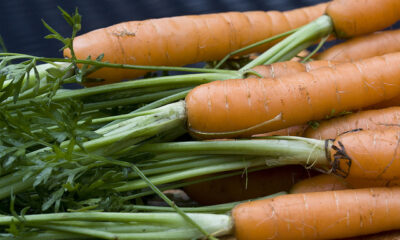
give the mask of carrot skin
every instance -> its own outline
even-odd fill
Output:
[[[349,189],[367,188],[376,187],[389,187],[400,186],[400,179],[391,180],[383,179],[372,179],[360,178],[348,177],[345,179],[341,177],[330,174],[322,174],[299,181],[291,187],[290,193],[297,193],[316,192]]]
[[[388,128],[383,130],[365,131],[360,131],[344,134],[337,137],[332,144],[330,152],[330,159],[332,163],[332,171],[336,174],[344,177],[348,177],[366,179],[378,179],[395,180],[400,178],[400,148],[400,132],[399,128]]]
[[[345,240],[400,240],[400,230],[394,230],[392,231],[383,232],[366,236],[350,238]]]
[[[316,59],[321,60],[347,61],[353,61],[386,54],[388,53],[400,51],[400,30],[392,30],[390,31],[385,31],[373,33],[368,35],[364,36],[357,37],[336,45],[324,51],[316,56]]]
[[[380,1],[372,0],[334,0],[327,7],[326,12],[332,19],[334,26],[335,32],[338,37],[344,38],[357,36],[377,31],[390,26],[400,19],[400,1],[396,0],[378,0]]]
[[[251,69],[261,75],[264,78],[274,78],[286,76],[302,72],[309,72],[320,68],[327,67],[333,67],[340,62],[325,60],[320,60],[318,61],[313,61],[305,63],[302,63],[294,61],[289,61],[279,62],[271,64],[265,65],[260,65]],[[250,75],[249,78],[255,78],[258,76]]]
[[[233,209],[232,214],[235,226],[235,234],[238,240],[279,239],[330,239],[350,237],[370,234],[400,228],[400,188],[370,188],[368,189],[357,189],[285,195],[270,199],[254,201],[238,205]]]
[[[321,174],[316,176],[305,179],[294,184],[290,190],[290,193],[294,194],[297,193],[318,192],[329,191],[349,189],[351,188],[347,182],[342,178],[334,175],[326,174]]]
[[[357,129],[370,130],[378,130],[385,129],[389,127],[395,127],[397,124],[400,128],[400,107],[389,107],[391,108],[380,109],[374,110],[362,111],[355,113],[349,114],[344,116],[323,121],[319,122],[319,126],[316,129],[309,127],[304,131],[303,137],[319,139],[334,139],[341,134],[350,131]]]
[[[397,66],[400,59],[400,53],[394,53],[350,63],[343,63],[331,68],[322,68],[306,73],[299,73],[294,76],[288,76],[272,79],[236,79],[221,81],[216,81],[196,87],[186,96],[186,104],[188,119],[188,127],[197,137],[208,138],[206,137],[219,138],[224,137],[224,133],[245,130],[236,134],[234,133],[229,137],[246,136],[273,131],[300,124],[304,124],[311,120],[317,120],[322,119],[334,112],[339,113],[368,106],[391,98],[400,94],[400,70]],[[259,127],[246,131],[250,127],[259,126]]]
[[[323,3],[317,5],[284,12],[273,11],[265,12],[261,11],[243,12],[233,12],[214,14],[194,15],[126,22],[93,31],[76,37],[74,41],[74,50],[78,59],[85,59],[90,55],[93,59],[104,52],[104,61],[123,64],[167,66],[179,66],[204,61],[221,59],[227,54],[242,47],[301,26],[310,22],[323,14],[328,4]],[[135,78],[142,75],[147,71],[104,68],[94,73],[89,77],[105,79],[109,82]],[[255,52],[267,49],[275,43],[271,43],[251,50]],[[70,52],[67,48],[64,52],[64,57],[71,57]]]

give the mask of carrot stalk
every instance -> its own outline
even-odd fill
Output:
[[[41,229],[50,229],[62,233],[64,232],[78,234],[85,237],[94,237],[102,239],[189,239],[203,236],[198,230],[193,228],[188,222],[179,215],[175,213],[123,213],[111,212],[107,213],[97,212],[84,212],[82,213],[76,212],[74,213],[58,213],[50,214],[28,215],[24,215],[24,223],[28,226]],[[187,215],[193,220],[209,232],[219,235],[224,235],[232,231],[232,222],[229,216],[221,214],[191,213]],[[110,223],[115,226],[127,226],[132,225],[132,231],[127,229],[121,233],[101,230],[96,230],[90,225],[96,223],[100,225]],[[14,223],[19,224],[18,218],[10,216],[0,216],[0,225],[8,225]],[[69,221],[76,222],[76,226],[70,226]],[[135,225],[139,226],[142,231],[135,230]]]
[[[217,63],[214,68],[217,69],[221,67],[229,58],[236,55],[240,53],[251,49],[255,47],[257,47],[263,44],[268,43],[275,40],[282,38],[288,35],[293,33],[299,29],[294,29],[274,36],[249,45],[239,49],[231,52],[228,54]]]
[[[175,173],[171,172],[167,175],[152,176],[151,180],[156,184],[166,183],[168,178],[175,175],[177,180],[197,176],[203,169],[212,173],[237,169],[253,166],[266,165],[270,167],[298,164],[308,167],[312,167],[325,172],[330,172],[343,177],[393,180],[399,177],[398,172],[399,165],[397,160],[399,156],[397,149],[400,134],[397,129],[388,128],[380,131],[367,130],[347,133],[339,136],[334,140],[318,140],[296,137],[273,137],[263,140],[217,141],[160,143],[144,145],[135,150],[140,152],[161,153],[186,153],[204,155],[227,155],[227,160],[216,160],[216,164],[209,168],[191,169]],[[127,191],[141,188],[145,183],[135,180],[116,188],[117,191]],[[384,153],[378,149],[385,149]]]
[[[357,189],[285,195],[243,203],[233,208],[231,216],[220,214],[192,213],[187,215],[214,236],[223,236],[233,233],[238,240],[251,239],[334,239],[366,235],[399,228],[399,206],[400,188],[370,188],[368,189]],[[43,233],[40,229],[52,229],[53,234],[66,232],[76,234],[80,237],[95,236],[104,239],[194,239],[201,238],[202,234],[193,228],[179,215],[175,213],[128,213],[106,212],[75,212],[33,215],[25,215],[22,224],[19,217],[11,216],[0,216],[0,225],[23,224],[25,228],[32,228],[31,234]],[[103,229],[110,225],[110,230],[99,230],[93,224],[99,224]],[[133,227],[131,231],[127,228],[130,224]],[[117,228],[123,231],[112,231]],[[141,233],[137,230],[143,229]]]
[[[373,1],[365,2],[363,0],[361,5],[359,0],[342,1],[344,0],[334,0],[327,5],[326,14],[320,17],[304,26],[300,27],[297,31],[280,42],[251,62],[240,70],[246,70],[262,64],[269,64],[278,61],[289,52],[293,52],[292,50],[305,43],[310,45],[318,39],[334,33],[339,37],[351,37],[374,32],[388,27],[396,22],[399,18],[398,12],[400,8],[399,2],[395,0],[389,0],[383,1],[378,5]]]
[[[280,59],[290,59],[296,56],[300,51],[305,49],[306,47],[302,49],[298,49],[298,52],[293,51],[297,46],[302,45],[307,47],[313,44],[317,40],[322,37],[329,35],[333,30],[331,20],[328,16],[322,16],[310,23],[302,27],[294,33],[277,44],[268,50],[246,65],[240,70],[244,71],[259,65],[266,64],[270,64],[279,61],[283,61]],[[292,56],[287,56],[290,52]]]
[[[227,203],[208,206],[194,207],[181,207],[182,210],[189,213],[226,213],[232,210],[232,208],[239,204],[246,202],[251,201],[262,199],[273,198],[277,196],[288,194],[285,192],[279,192],[270,195],[255,199],[245,200]],[[170,212],[174,211],[172,208],[168,207],[153,206],[141,205],[133,205],[128,209],[135,210],[151,212],[155,211],[158,212]]]

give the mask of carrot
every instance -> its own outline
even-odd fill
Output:
[[[393,231],[388,231],[380,233],[369,235],[368,236],[356,237],[348,239],[346,240],[400,240],[400,230],[391,230]]]
[[[261,170],[245,173],[238,175],[189,185],[183,188],[191,199],[203,205],[210,205],[231,202],[239,201],[256,198],[269,195],[278,192],[287,191],[297,182],[308,177],[311,173],[301,166],[292,165],[294,166],[287,166]],[[202,179],[208,176],[201,176]]]
[[[326,174],[321,174],[319,175],[305,179],[294,184],[290,190],[290,193],[294,194],[295,193],[319,192],[328,191],[341,190],[345,189],[349,189],[351,188],[348,183],[344,179],[337,176]]]
[[[334,25],[336,36],[344,38],[362,35],[380,30],[390,26],[399,20],[400,2],[396,0],[382,0],[378,1],[374,0],[355,0],[351,1],[347,0],[334,0],[327,7],[326,12],[332,19]]]
[[[313,61],[305,63],[302,63],[294,61],[287,61],[274,63],[267,65],[262,65],[254,67],[252,70],[260,75],[264,78],[274,78],[278,77],[287,76],[301,72],[307,72],[315,70],[324,67],[332,67],[339,63],[334,61],[318,60],[320,61]],[[251,75],[249,77],[253,78],[257,75]]]
[[[292,194],[280,196],[271,199],[259,200],[241,204],[235,207],[232,212],[235,228],[235,235],[238,240],[263,239],[333,239],[350,237],[371,234],[400,228],[400,188],[370,188],[368,189],[356,189],[298,194]]]
[[[379,109],[375,110],[361,111],[357,113],[346,115],[345,116],[319,122],[319,126],[315,128],[310,127],[305,130],[303,136],[305,137],[319,139],[334,139],[339,135],[345,132],[350,131],[357,129],[371,130],[378,129],[384,129],[388,127],[388,126],[393,127],[399,126],[400,120],[400,107],[390,107],[392,108]]]
[[[400,102],[400,95],[398,95],[388,100],[369,106],[368,109],[377,109],[390,107],[395,106],[399,106]]]
[[[301,125],[297,125],[282,129],[274,131],[261,134],[258,134],[251,136],[256,138],[258,137],[277,136],[302,136],[304,135],[304,131],[309,127],[308,124],[305,124]]]
[[[383,179],[371,179],[348,177],[344,179],[334,175],[328,174],[319,174],[321,175],[314,176],[298,182],[291,187],[290,193],[300,193],[311,192],[326,191],[346,189],[366,188],[375,187],[387,187],[400,186],[400,179],[389,180]]]
[[[349,61],[352,61],[370,57],[382,55],[388,53],[400,51],[400,30],[393,30],[391,31],[385,31],[373,33],[369,35],[357,37],[336,45],[324,51],[316,56],[316,59],[321,60]]]
[[[255,60],[245,65],[242,69],[250,69],[261,64],[269,64],[278,61],[282,61],[285,57],[298,53],[309,46],[313,45],[316,40],[321,39],[328,39],[329,35],[334,34],[340,38],[346,38],[353,37],[381,30],[393,24],[400,19],[400,2],[396,0],[386,0],[382,1],[366,0],[334,0],[328,4],[325,14],[313,21],[297,30],[292,34],[262,54]]]
[[[234,12],[186,16],[126,22],[93,31],[80,36],[76,37],[73,44],[75,53],[78,59],[85,59],[89,56],[96,57],[104,53],[104,61],[115,63],[142,65],[169,65],[178,66],[203,61],[220,59],[230,52],[269,37],[294,29],[307,23],[322,15],[326,7],[326,3],[285,12],[271,11],[267,12],[257,11],[240,13]],[[98,71],[89,77],[106,79],[110,82],[134,78],[143,75],[145,71],[110,69],[105,68]],[[269,48],[270,44],[254,49],[254,51],[260,51]],[[64,50],[64,57],[71,57],[69,50]]]
[[[397,66],[400,59],[400,53],[394,53],[350,63],[344,63],[331,68],[322,68],[306,73],[299,73],[294,76],[289,76],[273,79],[236,79],[221,81],[216,81],[196,87],[186,96],[186,107],[189,129],[195,136],[205,138],[213,138],[246,136],[273,131],[315,120],[322,119],[333,112],[338,113],[368,106],[391,98],[400,94],[400,70]]]

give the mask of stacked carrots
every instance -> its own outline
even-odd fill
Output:
[[[274,191],[292,189],[288,195],[241,204],[232,209],[230,231],[239,239],[321,239],[346,238],[377,233],[400,228],[400,188],[396,187],[400,178],[400,107],[395,106],[400,100],[400,51],[399,31],[376,32],[390,26],[400,19],[400,0],[334,0],[328,3],[286,12],[262,12],[232,13],[179,17],[124,23],[95,31],[76,38],[74,44],[75,54],[80,60],[104,54],[104,60],[112,63],[163,66],[178,66],[201,61],[222,59],[226,54],[266,38],[291,30],[299,28],[292,36],[306,36],[295,46],[290,45],[291,37],[252,49],[257,52],[266,50],[259,58],[237,71],[248,78],[213,80],[192,89],[183,101],[154,109],[150,115],[158,116],[162,112],[171,123],[169,130],[181,127],[197,139],[246,138],[246,140],[227,141],[223,140],[143,144],[134,149],[135,153],[169,154],[180,153],[214,155],[266,157],[266,165],[277,166],[298,164],[312,168],[325,174],[298,183],[292,187],[294,183],[316,173],[291,167],[289,173],[279,173],[279,177],[300,171],[301,177]],[[354,38],[316,55],[317,60],[304,63],[289,61],[262,65],[271,61],[284,59],[319,39],[333,34],[336,38]],[[103,68],[88,77],[103,78],[108,83],[142,76],[144,71]],[[226,198],[200,199],[208,194],[215,194],[206,183],[184,187],[194,199],[200,191],[203,195],[197,200],[208,204],[250,198],[246,194],[241,198]],[[262,173],[253,184],[266,185],[273,178],[263,178]],[[116,188],[116,192],[129,191],[129,182]],[[225,187],[225,197],[234,195],[235,188]],[[64,55],[71,58],[71,52],[65,49]],[[271,193],[258,190],[258,195]],[[273,174],[269,168],[264,174]],[[107,39],[102,42],[92,39]],[[155,129],[156,135],[163,133]]]

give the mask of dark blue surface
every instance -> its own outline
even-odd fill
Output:
[[[0,34],[4,40],[9,52],[20,52],[39,56],[54,57],[61,57],[61,53],[57,50],[61,47],[61,44],[55,40],[47,40],[42,38],[49,33],[40,22],[42,18],[64,36],[70,35],[70,27],[65,22],[56,6],[60,6],[71,14],[77,6],[82,17],[82,33],[98,28],[104,27],[124,21],[135,20],[141,20],[149,18],[156,18],[192,14],[215,13],[219,12],[232,11],[265,10],[277,10],[284,11],[304,6],[308,6],[327,1],[328,0],[246,0],[135,0],[35,0],[0,0]]]

